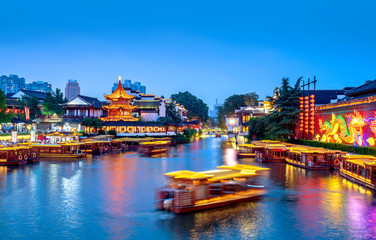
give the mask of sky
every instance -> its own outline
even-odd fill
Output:
[[[217,98],[220,103],[233,94],[257,92],[262,100],[273,93],[273,89],[280,85],[282,77],[289,77],[293,85],[301,75],[306,80],[316,75],[318,89],[334,89],[361,85],[367,80],[376,79],[376,34],[375,1],[332,0],[298,1],[220,1],[111,1],[81,0],[69,1],[29,1],[0,0],[0,75],[16,74],[26,78],[26,82],[37,81],[49,81],[54,88],[64,89],[68,79],[77,79],[81,88],[81,94],[103,99],[103,93],[109,94],[119,74],[124,79],[139,81],[146,86],[147,93],[168,97],[180,91],[189,91],[206,102],[211,109]]]

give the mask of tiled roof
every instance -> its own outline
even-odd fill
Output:
[[[113,122],[109,121],[107,122],[101,122],[102,126],[164,126],[166,125],[160,122],[150,122],[132,121],[115,121]]]
[[[80,95],[77,96],[79,97],[85,101],[92,105],[96,108],[102,108],[102,103],[96,98]]]
[[[308,93],[308,90],[304,90],[304,93],[302,90],[302,96],[308,96],[314,94],[315,96],[315,103],[318,104],[318,105],[331,103],[332,98],[333,99],[337,99],[337,95],[345,95],[345,90],[343,89],[339,89],[337,90],[316,90],[315,92],[312,90],[311,89]]]
[[[351,96],[352,97],[362,95],[362,96],[369,95],[371,94],[369,93],[376,93],[376,80],[370,80],[368,81],[367,81],[363,84],[348,91],[346,93],[347,96]]]

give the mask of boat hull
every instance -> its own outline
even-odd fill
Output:
[[[237,153],[237,158],[255,158],[255,153]]]
[[[374,190],[376,190],[376,185],[369,183],[363,181],[353,177],[346,174],[341,171],[340,172],[341,176],[342,176],[350,181],[354,182],[358,184]]]
[[[80,158],[85,157],[85,154],[59,154],[55,153],[57,154],[45,153],[40,153],[40,158]]]
[[[173,213],[178,214],[193,212],[205,210],[215,208],[231,205],[242,202],[245,202],[253,199],[257,199],[268,192],[264,189],[252,189],[249,193],[236,195],[231,199],[227,198],[223,199],[223,201],[217,201],[210,203],[185,207],[173,207],[171,210]]]
[[[316,170],[329,170],[330,168],[330,166],[310,166],[302,164],[296,163],[290,160],[287,160],[286,158],[286,163],[287,163],[294,166],[307,169]]]
[[[262,162],[278,163],[284,163],[286,162],[285,159],[270,159],[268,158],[262,159],[259,158],[255,160]]]
[[[23,165],[27,163],[27,161],[25,160],[23,161],[14,161],[4,162],[0,162],[0,166],[5,166],[14,165],[12,166],[17,165]]]

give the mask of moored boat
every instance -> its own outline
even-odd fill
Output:
[[[28,156],[27,155],[27,148],[29,147],[3,147],[5,148],[0,148],[0,165],[19,165],[26,164]]]
[[[203,172],[185,171],[177,171],[164,174],[168,178],[169,183],[166,187],[158,189],[156,199],[156,209],[170,211],[177,214],[197,211],[219,207],[229,205],[259,197],[267,192],[263,186],[256,186],[250,183],[252,178],[259,175],[268,170],[267,168],[245,165],[238,165],[234,166],[221,166],[217,169]]]
[[[266,162],[285,162],[287,151],[286,145],[282,144],[269,144],[255,150],[255,158],[257,161]]]
[[[255,156],[255,152],[258,148],[260,150],[264,148],[261,146],[257,146],[253,144],[239,144],[238,146],[237,153],[237,157],[240,158],[254,158]]]
[[[30,146],[36,149],[36,150],[39,154],[40,158],[80,158],[85,156],[85,155],[80,148],[80,146],[84,143],[62,143],[64,142],[57,144],[33,144]]]
[[[330,164],[326,161],[325,157],[325,153],[326,153],[325,149],[320,149],[304,147],[290,147],[287,153],[287,154],[285,161],[289,164],[300,167],[310,169],[328,169],[330,168]]]
[[[343,159],[340,165],[340,174],[347,179],[369,188],[376,190],[376,157],[367,155],[348,155],[343,157]]]
[[[151,142],[141,142],[139,147],[138,150],[139,152],[143,154],[148,155],[162,154],[167,152],[169,148],[169,142],[167,141],[155,141]]]

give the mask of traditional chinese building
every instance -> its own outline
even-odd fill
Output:
[[[306,139],[312,139],[320,141],[338,143],[348,144],[356,146],[376,146],[376,80],[368,81],[358,87],[346,89],[344,98],[340,101],[332,103],[317,105],[314,108],[314,121],[309,121],[311,129],[303,129],[310,131],[302,136]],[[301,115],[301,119],[300,124],[303,125],[306,112],[302,112]],[[305,105],[304,102],[305,98],[301,100],[301,105]]]
[[[121,78],[119,75],[119,81],[118,86],[115,91],[111,94],[109,95],[105,95],[105,98],[110,101],[110,105],[108,106],[103,106],[103,109],[107,111],[108,113],[109,114],[105,117],[101,118],[100,119],[105,122],[118,121],[138,121],[138,119],[132,116],[132,111],[138,107],[136,106],[132,106],[131,107],[130,102],[134,97],[126,93],[122,86],[121,82]]]
[[[145,116],[142,111],[138,110],[138,106],[135,100],[136,95],[129,95],[124,89],[121,83],[121,78],[119,75],[119,82],[117,87],[113,93],[109,95],[105,95],[106,100],[110,101],[109,105],[102,104],[103,110],[108,114],[100,118],[102,122],[103,130],[107,131],[111,130],[115,130],[118,136],[158,136],[175,135],[175,132],[169,132],[168,125],[161,122],[151,121],[140,121],[140,119],[134,116]],[[144,96],[151,98],[151,104],[146,105],[144,103],[143,110],[147,110],[153,114],[156,109],[157,105],[155,104],[161,102],[155,100],[154,96]],[[92,132],[93,128],[86,127],[85,132]]]

